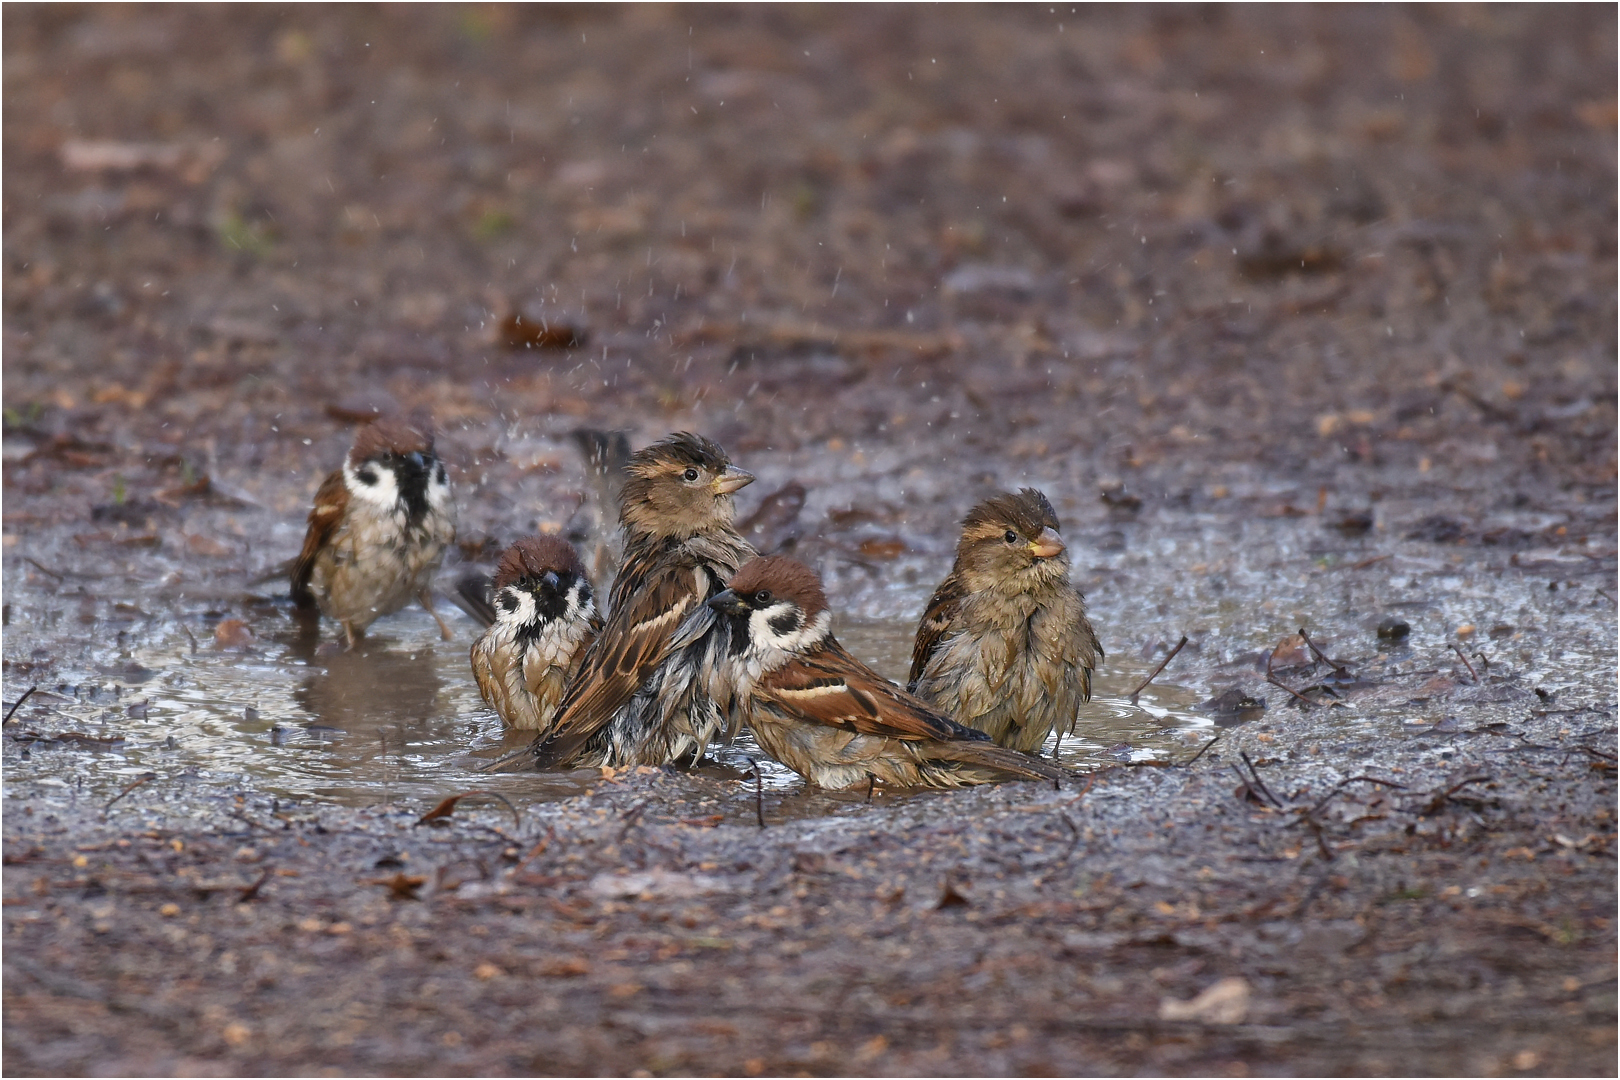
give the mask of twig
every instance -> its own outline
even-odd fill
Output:
[[[135,789],[158,778],[156,772],[148,772],[143,774],[134,781],[127,785],[104,806],[104,810],[110,807]]]
[[[751,762],[754,774],[756,802],[756,816],[758,827],[762,829],[766,827],[763,804],[763,778],[757,762]]]
[[[1348,675],[1347,669],[1341,664],[1332,660],[1318,648],[1309,636],[1304,627],[1299,629],[1299,634],[1313,654],[1320,660],[1334,670],[1335,674]]]
[[[1463,662],[1474,682],[1478,683],[1478,677],[1472,665],[1464,653],[1458,648],[1456,644],[1452,643],[1450,647]]]
[[[1397,789],[1406,790],[1404,785],[1370,776],[1360,775],[1342,780],[1314,806],[1307,813],[1307,817],[1313,816],[1321,810],[1346,787],[1351,783],[1360,782],[1366,782]]]
[[[50,576],[60,580],[65,580],[66,575],[48,568],[33,558],[24,556],[24,561]]]
[[[1240,751],[1240,757],[1248,769],[1255,783],[1259,785],[1259,789],[1271,802],[1275,808],[1282,808],[1283,804],[1269,789],[1264,783],[1251,760],[1245,751]]]
[[[188,626],[183,622],[180,623],[181,627],[190,642],[190,651],[193,656],[198,652],[198,644],[194,635]]]
[[[258,879],[250,885],[240,889],[239,903],[249,902],[256,898],[261,888],[270,879],[272,872],[267,866],[263,871]]]
[[[1283,689],[1308,707],[1317,704],[1274,677],[1270,675],[1268,670],[1268,676],[1267,681],[1271,684]]]
[[[1466,786],[1477,783],[1491,781],[1495,777],[1483,774],[1466,778],[1454,784],[1443,791],[1433,793],[1430,799],[1419,812],[1423,816],[1428,816],[1437,812],[1457,791]]]
[[[1350,565],[1346,569],[1355,570],[1361,570],[1375,564],[1393,558],[1392,553],[1378,556],[1365,559]]]
[[[1620,600],[1617,600],[1615,596],[1600,588],[1596,588],[1595,591],[1600,595],[1609,600],[1618,607],[1620,607]]]
[[[1183,634],[1177,644],[1165,657],[1149,676],[1143,680],[1129,696],[1130,703],[1135,706],[1139,695],[1165,668],[1168,664],[1188,642],[1188,636]]]
[[[1189,768],[1199,760],[1220,738],[1224,733],[1224,729],[1217,729],[1215,736],[1198,751],[1196,755],[1182,767]]]
[[[0,720],[0,726],[10,722],[20,706],[31,696],[38,690],[38,685],[29,687],[17,701],[5,713],[3,720]]]

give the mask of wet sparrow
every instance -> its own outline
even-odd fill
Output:
[[[702,607],[755,551],[734,529],[733,493],[754,480],[752,475],[731,465],[726,453],[711,439],[679,432],[634,453],[629,460],[619,503],[625,560],[612,588],[606,624],[566,689],[550,740],[536,744],[534,759],[541,766],[657,765],[697,760],[725,720],[708,687],[722,643],[711,631],[712,614]],[[674,634],[694,612],[698,616],[677,647]]]
[[[1092,674],[1104,653],[1086,616],[1083,596],[1070,584],[1069,567],[1055,512],[1041,491],[1029,488],[993,497],[973,508],[964,521],[953,568],[931,598],[918,628],[910,674],[910,690],[958,722],[985,732],[998,744],[1037,754],[1050,732],[1072,730],[1080,703],[1091,699]]]
[[[819,578],[807,566],[785,557],[773,556],[752,560],[731,580],[730,587],[707,602],[727,627],[730,644],[724,671],[739,708],[765,752],[821,787],[837,791],[874,781],[902,787],[951,787],[1013,779],[1061,779],[1072,774],[1037,758],[992,744],[984,734],[961,726],[888,681],[845,651],[830,633],[831,616]]]
[[[493,583],[494,621],[471,648],[471,664],[482,696],[509,727],[547,732],[565,686],[602,625],[583,566],[572,545],[559,536],[534,536],[519,540],[502,554]]]
[[[382,418],[360,429],[342,468],[331,473],[317,491],[302,550],[291,570],[291,594],[300,608],[315,609],[341,623],[349,648],[376,618],[400,610],[414,597],[435,617],[445,641],[451,632],[432,607],[430,588],[444,552],[455,536],[455,511],[445,467],[435,454],[432,432],[397,419]]]

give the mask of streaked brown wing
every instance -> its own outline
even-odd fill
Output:
[[[981,734],[970,731],[934,711],[860,662],[829,637],[822,648],[768,675],[756,685],[755,693],[764,697],[776,710],[808,722],[847,729],[856,733],[910,740],[983,739]]]
[[[292,566],[290,577],[292,598],[300,608],[310,608],[316,606],[316,601],[308,586],[317,554],[327,543],[344,518],[350,497],[340,469],[328,475],[316,493],[314,504],[308,516],[308,525],[302,549]]]
[[[689,565],[676,565],[652,572],[643,589],[615,607],[564,694],[551,740],[535,751],[542,765],[565,762],[573,751],[611,719],[669,653],[670,638],[690,610],[705,598],[694,592],[695,570]]]
[[[965,594],[959,575],[954,571],[942,582],[931,598],[920,621],[916,637],[907,688],[914,691],[930,659],[958,617]]]

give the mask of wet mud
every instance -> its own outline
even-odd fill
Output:
[[[7,8],[5,24],[4,389],[4,1045],[11,1074],[73,1073],[1560,1074],[1611,1070],[1615,1048],[1616,461],[1615,28],[1613,9],[538,8],[284,9]],[[738,499],[758,538],[818,566],[850,649],[898,679],[923,602],[949,565],[957,519],[979,498],[1028,483],[1051,496],[1108,657],[1076,735],[1051,748],[1085,780],[949,793],[818,793],[741,741],[695,771],[483,776],[476,767],[513,744],[478,698],[465,657],[477,625],[442,601],[453,643],[417,608],[381,620],[353,653],[303,634],[272,570],[296,552],[312,492],[370,414],[431,408],[456,485],[461,531],[440,589],[526,530],[563,531],[597,560],[606,517],[581,428],[645,441],[684,427],[709,433],[761,479]]]

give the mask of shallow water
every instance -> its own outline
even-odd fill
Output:
[[[410,610],[383,622],[353,653],[309,646],[290,629],[239,652],[197,648],[178,626],[157,633],[155,644],[132,648],[94,685],[37,699],[52,710],[13,729],[49,737],[68,733],[123,741],[101,746],[43,740],[12,742],[6,753],[7,781],[69,787],[88,798],[105,800],[148,771],[288,796],[359,805],[428,801],[474,787],[495,790],[521,805],[579,794],[599,778],[595,772],[486,775],[477,766],[525,742],[528,736],[507,733],[479,697],[466,656],[474,624],[456,619],[457,642],[443,643],[426,614]],[[1191,710],[1200,692],[1168,681],[1156,682],[1134,707],[1125,697],[1150,669],[1145,663],[1110,661],[1098,678],[1096,698],[1084,710],[1078,734],[1063,738],[1059,758],[1076,767],[1183,755],[1192,732],[1211,725]],[[902,679],[907,671],[913,627],[909,622],[868,620],[847,623],[838,632],[845,645],[890,678]],[[745,735],[734,746],[717,748],[705,773],[742,778],[758,760],[766,788],[783,795],[803,787],[795,775],[763,756]]]

